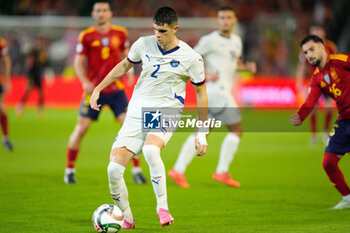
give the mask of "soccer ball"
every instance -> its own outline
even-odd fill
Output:
[[[124,217],[121,210],[116,206],[111,204],[102,204],[104,205],[99,206],[95,211],[92,218],[92,222],[94,227],[97,232],[106,232],[104,233],[118,232],[121,228],[123,224],[124,220]]]

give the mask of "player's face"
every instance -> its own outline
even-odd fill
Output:
[[[176,31],[178,30],[178,25],[174,24],[168,25],[169,24],[159,25],[153,23],[153,27],[156,38],[158,43],[161,47],[166,47],[173,39],[174,41]]]
[[[232,29],[234,25],[237,21],[237,19],[234,12],[229,10],[225,10],[223,11],[219,11],[218,14],[218,18],[219,30],[222,32],[230,32]]]
[[[111,17],[112,17],[112,13],[110,7],[108,3],[95,3],[94,8],[93,6],[92,17],[94,18],[98,25],[102,25],[108,23]]]
[[[312,66],[316,67],[320,65],[322,59],[324,54],[325,54],[325,49],[322,43],[315,43],[314,41],[310,40],[302,46],[302,49],[307,60]]]

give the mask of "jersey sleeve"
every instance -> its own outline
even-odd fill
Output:
[[[194,48],[194,50],[203,56],[207,54],[210,50],[210,43],[208,43],[208,38],[209,37],[205,36],[201,38],[200,39],[198,43]]]
[[[196,55],[191,65],[188,70],[188,75],[190,78],[192,84],[197,85],[201,85],[205,82],[204,65],[202,57],[200,55]]]
[[[142,62],[142,55],[143,45],[143,41],[142,37],[135,41],[131,47],[127,57],[128,61],[132,63],[137,64]]]
[[[88,48],[86,40],[86,34],[83,30],[83,32],[81,32],[78,38],[78,41],[76,47],[76,54],[80,54],[85,55],[87,54],[87,48]]]
[[[350,70],[350,56],[349,54],[345,54],[338,53],[334,54],[330,54],[329,57],[330,61],[337,66],[343,67],[344,68],[348,70]]]
[[[313,77],[311,81],[310,87],[310,91],[305,101],[300,108],[299,107],[298,113],[300,117],[301,121],[304,121],[306,117],[310,114],[322,93],[320,86],[317,83],[316,79]]]

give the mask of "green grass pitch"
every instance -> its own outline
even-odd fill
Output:
[[[350,210],[330,210],[341,198],[328,179],[321,166],[324,148],[321,141],[314,147],[309,146],[310,134],[301,132],[277,133],[248,132],[243,135],[240,146],[230,170],[234,178],[241,182],[242,186],[237,189],[215,182],[210,178],[218,162],[218,152],[225,133],[210,134],[208,152],[204,157],[197,157],[187,169],[187,178],[191,186],[188,190],[177,187],[173,181],[168,179],[167,185],[170,210],[176,223],[164,229],[160,226],[155,212],[156,202],[151,184],[140,186],[133,182],[129,166],[125,174],[131,206],[136,222],[136,229],[132,232],[221,232],[225,233],[230,232],[303,232],[350,232]],[[76,122],[77,110],[46,110],[44,119],[38,120],[34,110],[27,110],[22,118],[17,118],[11,108],[9,112],[11,138],[16,150],[10,153],[0,146],[0,232],[41,232],[64,233],[94,232],[91,220],[93,210],[103,203],[112,203],[109,193],[107,174],[110,147],[120,126],[114,122],[110,111],[103,112],[98,122],[94,123],[85,137],[77,164],[77,185],[67,185],[63,183],[67,140]],[[171,169],[176,159],[181,145],[188,133],[176,133],[161,154],[167,170]],[[340,164],[348,181],[350,181],[350,165],[349,156],[344,157]],[[289,124],[288,118],[289,113],[271,113],[275,121],[281,124]],[[148,177],[148,166],[143,158],[141,166]]]

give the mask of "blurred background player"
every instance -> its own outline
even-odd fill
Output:
[[[48,51],[48,38],[42,36],[38,36],[35,40],[33,46],[28,55],[26,63],[27,71],[27,78],[28,78],[26,90],[16,108],[17,114],[21,116],[23,112],[26,102],[33,88],[37,88],[39,97],[38,102],[38,114],[40,117],[43,115],[44,105],[44,91],[42,82],[45,70],[48,66],[49,62]]]
[[[237,104],[232,95],[232,90],[234,83],[236,74],[236,70],[242,71],[247,70],[253,73],[256,73],[256,64],[252,62],[248,62],[243,64],[240,58],[242,53],[242,42],[239,36],[232,33],[233,28],[237,21],[233,8],[225,6],[219,9],[217,19],[218,19],[219,31],[215,31],[202,37],[194,49],[203,56],[206,70],[208,101],[208,117],[221,120],[227,127],[229,131],[224,140],[221,146],[219,161],[215,172],[212,177],[215,180],[234,187],[239,187],[240,183],[232,179],[228,171],[230,165],[237,150],[242,132],[241,117]],[[195,156],[194,135],[190,135],[183,144],[179,156],[173,169],[167,173],[179,186],[186,188],[189,186],[184,175],[187,167]]]
[[[10,58],[8,54],[8,48],[7,48],[5,40],[1,37],[0,38],[0,57],[2,61],[3,59],[4,65],[4,70],[3,75],[0,76],[0,123],[2,131],[2,142],[6,150],[11,151],[13,150],[13,147],[8,137],[8,117],[6,111],[4,94],[10,92],[11,90],[10,75],[11,77],[11,62]]]
[[[135,223],[128,200],[128,191],[123,176],[125,168],[131,159],[142,150],[149,167],[153,187],[157,202],[157,213],[161,225],[166,226],[174,222],[168,208],[166,184],[166,172],[161,156],[161,151],[172,137],[174,131],[161,130],[157,131],[142,130],[142,108],[151,107],[183,109],[186,92],[186,84],[190,78],[196,93],[199,120],[203,121],[207,120],[207,97],[203,61],[200,55],[184,42],[178,39],[175,35],[178,29],[178,17],[176,11],[169,7],[161,7],[155,13],[153,19],[153,27],[155,35],[139,38],[132,46],[126,59],[119,63],[94,90],[90,103],[93,108],[99,110],[100,106],[97,102],[101,91],[110,84],[118,79],[137,63],[143,63],[142,71],[134,90],[130,103],[125,123],[120,130],[112,147],[108,172],[110,190],[112,198],[117,206],[122,210],[125,217],[123,229],[135,229]],[[198,149],[198,155],[204,155],[207,147],[206,132],[198,132],[193,141]],[[158,111],[152,114],[154,119],[159,118]]]
[[[125,28],[115,25],[111,25],[110,20],[112,16],[111,8],[109,3],[105,1],[98,1],[93,5],[92,16],[97,24],[81,32],[76,49],[76,54],[74,62],[75,72],[82,83],[85,94],[80,105],[78,121],[69,139],[67,155],[67,160],[64,178],[65,183],[76,183],[75,176],[75,164],[83,137],[93,121],[97,120],[100,112],[92,109],[89,105],[90,97],[94,87],[98,85],[113,67],[126,57],[128,52],[128,35]],[[117,120],[123,124],[125,119],[128,102],[127,98],[124,92],[124,84],[120,80],[110,85],[101,93],[101,97],[99,103],[103,105],[108,104],[113,112]],[[133,165],[132,172],[135,183],[142,184],[147,182],[146,178],[142,175],[139,160],[133,159]],[[132,73],[129,73],[129,81],[132,82],[133,77]]]
[[[336,101],[338,112],[338,117],[330,134],[330,139],[325,151],[323,162],[323,167],[332,183],[344,198],[332,209],[346,209],[350,208],[350,190],[338,165],[340,160],[344,154],[350,152],[350,92],[349,88],[350,84],[350,54],[328,54],[322,39],[315,35],[311,35],[304,38],[300,44],[307,60],[316,69],[311,78],[309,95],[298,111],[291,116],[291,123],[296,126],[301,125],[304,120],[312,110],[323,92]]]
[[[297,65],[296,72],[296,86],[298,93],[302,96],[307,96],[306,91],[303,87],[303,83],[304,77],[310,78],[313,73],[314,73],[315,69],[312,65],[308,64],[302,51],[299,55],[299,61]],[[327,53],[330,54],[337,52],[336,45],[331,41],[326,38],[326,34],[325,30],[321,25],[317,24],[313,24],[310,26],[309,33],[311,35],[316,35],[324,41],[324,45]],[[324,111],[325,111],[323,135],[322,140],[326,145],[328,141],[328,135],[332,118],[332,113],[333,101],[328,95],[323,95],[325,100],[325,107]],[[312,113],[311,112],[310,119],[310,130],[312,135],[311,142],[314,145],[317,141],[317,109],[316,107]]]

